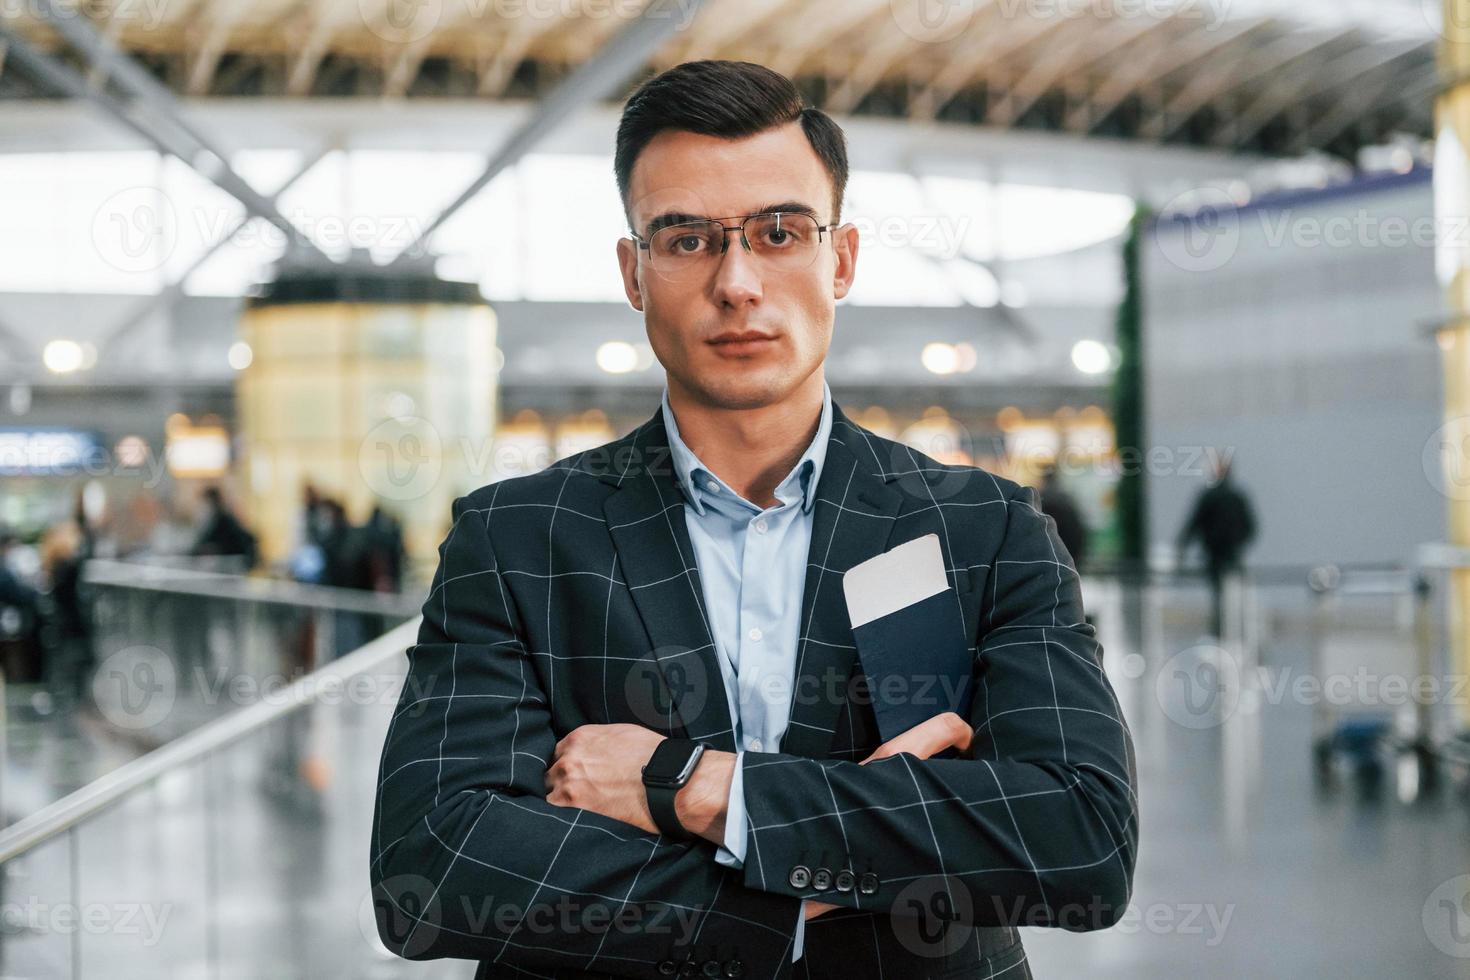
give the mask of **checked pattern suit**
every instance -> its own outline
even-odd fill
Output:
[[[481,961],[476,976],[557,978],[699,976],[860,980],[890,978],[1031,976],[1016,925],[1107,928],[1127,909],[1137,848],[1136,774],[1131,737],[1083,614],[1077,573],[1032,490],[975,467],[948,466],[857,426],[834,404],[833,426],[818,490],[803,594],[790,721],[778,751],[746,753],[744,795],[749,815],[747,859],[739,870],[716,863],[714,844],[668,840],[590,811],[546,803],[543,779],[555,742],[580,724],[633,723],[733,752],[734,736],[678,485],[659,412],[623,439],[561,460],[539,473],[489,484],[457,500],[381,760],[369,863],[380,935],[392,951],[410,958],[464,957]],[[844,570],[891,547],[936,532],[974,654],[970,757],[922,760],[907,754],[858,765],[881,741],[851,633],[840,580]],[[803,897],[841,906],[807,923],[804,956],[792,963],[792,941]]]

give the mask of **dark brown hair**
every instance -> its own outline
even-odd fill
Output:
[[[799,119],[806,137],[829,174],[833,183],[832,222],[840,221],[840,210],[849,171],[844,133],[834,120],[820,109],[805,107],[800,93],[789,78],[755,63],[720,60],[706,60],[681,63],[646,81],[627,101],[618,127],[614,165],[619,191],[626,212],[632,170],[639,154],[658,133],[671,129],[731,139],[743,138]]]

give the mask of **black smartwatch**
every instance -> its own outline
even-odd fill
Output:
[[[688,783],[707,745],[682,738],[667,738],[660,742],[642,769],[642,778],[651,815],[662,833],[673,838],[688,839],[695,836],[687,831],[679,821],[676,813],[675,798],[679,790]]]

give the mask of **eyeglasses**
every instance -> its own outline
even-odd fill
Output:
[[[728,247],[728,233],[739,230],[741,246],[770,270],[783,273],[797,272],[811,266],[825,233],[838,225],[819,225],[811,215],[800,212],[766,212],[723,219],[704,219],[675,223],[659,228],[647,240],[636,234],[631,235],[641,249],[647,251],[649,266],[662,277],[674,281],[696,280],[711,276]],[[722,221],[739,217],[740,224],[726,226]]]

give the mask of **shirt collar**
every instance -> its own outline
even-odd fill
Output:
[[[697,514],[704,516],[706,503],[716,500],[738,501],[758,511],[758,507],[741,497],[702,462],[681,438],[665,385],[661,402],[661,410],[675,471],[680,487]],[[825,458],[832,425],[832,404],[830,388],[824,378],[822,406],[817,430],[811,442],[791,470],[776,488],[775,495],[779,500],[790,502],[799,491],[803,513],[810,513],[814,505],[816,492]],[[718,491],[708,488],[712,480]]]

